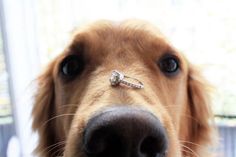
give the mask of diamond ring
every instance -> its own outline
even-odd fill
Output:
[[[113,70],[111,75],[110,79],[109,79],[112,86],[116,86],[120,84],[123,84],[129,87],[134,88],[140,89],[144,87],[143,83],[137,79],[130,77],[127,76],[116,70]],[[129,80],[131,81],[128,81]]]

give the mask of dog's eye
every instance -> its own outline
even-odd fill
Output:
[[[160,61],[159,62],[159,66],[162,72],[163,72],[167,75],[172,75],[176,74],[179,70],[179,63],[178,59],[174,56],[172,55],[167,55],[163,57],[162,57]]]
[[[62,62],[60,66],[60,71],[63,76],[70,78],[72,78],[76,76],[81,73],[84,68],[84,62],[82,58],[80,56],[76,55],[69,55],[71,56],[67,56]]]

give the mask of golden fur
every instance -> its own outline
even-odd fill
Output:
[[[211,142],[212,124],[212,115],[209,104],[209,99],[207,91],[207,85],[198,71],[172,46],[158,30],[146,23],[134,21],[128,21],[120,23],[114,23],[107,21],[102,21],[78,30],[75,34],[71,42],[64,52],[52,61],[47,68],[38,79],[38,87],[35,99],[35,103],[32,114],[33,116],[33,129],[39,133],[39,142],[35,153],[42,157],[62,156],[69,157],[85,157],[82,148],[82,134],[88,120],[95,112],[104,107],[114,104],[123,104],[139,106],[147,109],[160,119],[168,134],[169,144],[168,157],[210,157],[208,144]],[[75,80],[68,82],[63,81],[58,74],[60,64],[67,55],[73,53],[79,53],[82,51],[87,65],[83,71]],[[137,90],[121,87],[112,87],[108,80],[113,68],[121,71],[130,76],[134,76],[143,82],[145,86],[144,89]],[[155,62],[165,53],[172,53],[179,58],[181,65],[181,70],[179,74],[173,78],[169,78],[162,73]]]

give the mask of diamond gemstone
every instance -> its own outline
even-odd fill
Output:
[[[111,85],[118,85],[120,83],[120,79],[121,77],[119,73],[115,71],[113,71],[110,79]]]

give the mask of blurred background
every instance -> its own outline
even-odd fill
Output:
[[[216,121],[221,137],[217,151],[222,153],[218,156],[232,157],[236,157],[236,51],[236,0],[101,0],[97,1],[93,0],[0,0],[0,157],[32,157],[32,151],[37,141],[37,136],[31,130],[31,122],[30,115],[33,101],[32,94],[35,89],[34,80],[41,70],[52,58],[63,50],[70,36],[71,31],[76,27],[95,20],[101,19],[120,20],[130,18],[137,18],[146,20],[158,26],[164,34],[168,37],[175,47],[184,53],[194,63],[200,65],[207,79],[216,87],[216,92],[212,94],[213,102],[213,107]]]

